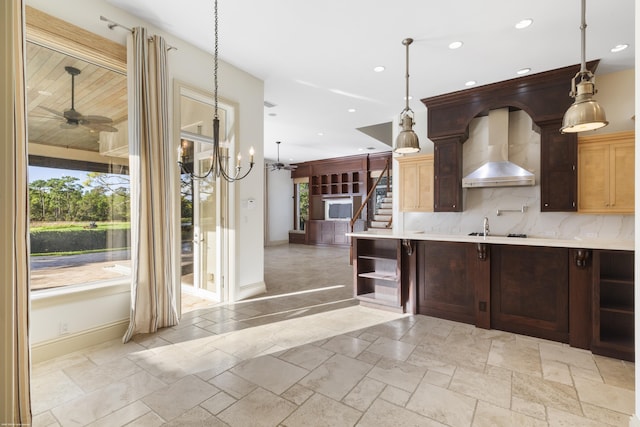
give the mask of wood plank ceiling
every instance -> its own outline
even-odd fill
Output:
[[[28,41],[26,55],[26,61],[28,132],[29,142],[40,144],[95,152],[99,151],[100,132],[85,126],[69,128],[60,127],[67,121],[62,117],[63,112],[71,107],[71,75],[65,70],[65,66],[72,66],[81,71],[75,78],[75,110],[84,116],[106,116],[114,121],[110,124],[126,134],[127,108],[127,86],[126,75],[73,57]],[[47,109],[61,113],[58,116]]]

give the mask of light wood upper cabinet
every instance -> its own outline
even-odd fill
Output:
[[[399,175],[400,179],[399,186],[400,195],[399,199],[400,207],[400,211],[407,212],[433,212],[434,165],[433,160],[433,155],[420,155],[416,156],[400,157],[396,159],[399,164]]]
[[[630,214],[634,213],[634,195],[635,191],[634,180],[635,132],[631,131],[617,133],[579,137],[578,142],[578,211],[582,213],[603,213]]]

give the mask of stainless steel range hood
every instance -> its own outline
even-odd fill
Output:
[[[508,144],[509,112],[507,107],[503,109],[491,110],[488,117],[489,138],[488,149],[489,160],[479,168],[462,179],[462,187],[466,188],[489,187],[530,186],[535,185],[535,175],[527,170],[508,160]]]

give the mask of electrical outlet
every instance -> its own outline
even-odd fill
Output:
[[[61,321],[59,324],[59,335],[64,335],[69,333],[68,327],[68,323],[65,321]]]

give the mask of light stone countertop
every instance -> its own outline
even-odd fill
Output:
[[[464,242],[473,243],[501,244],[531,246],[561,247],[587,249],[598,249],[621,250],[633,251],[635,248],[635,244],[634,240],[607,239],[583,239],[579,238],[571,239],[565,239],[530,237],[524,238],[510,237],[495,235],[490,235],[486,237],[480,236],[471,236],[463,234],[427,234],[420,232],[394,232],[391,230],[370,230],[362,232],[347,233],[347,236],[359,238],[378,238],[401,239],[428,241]]]

